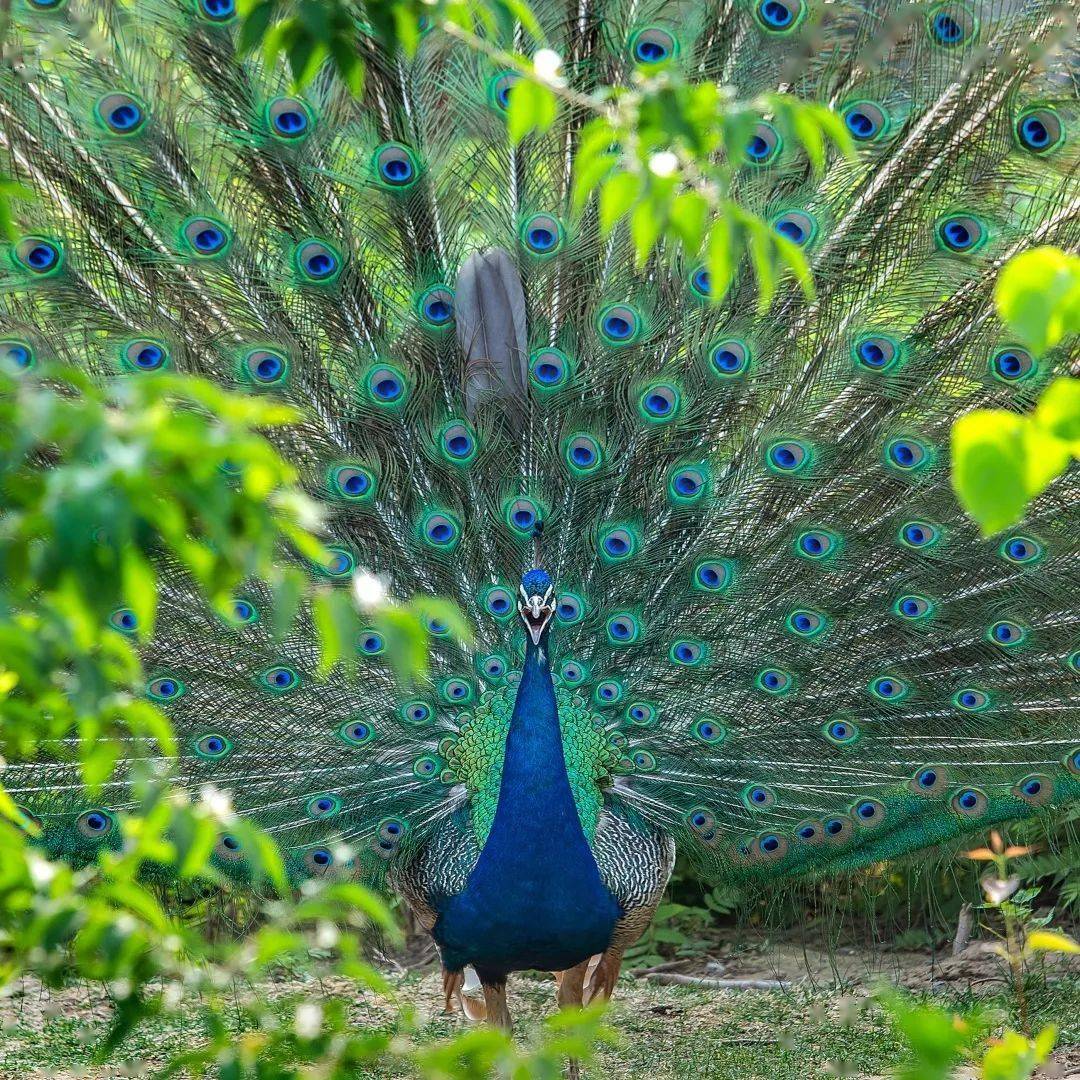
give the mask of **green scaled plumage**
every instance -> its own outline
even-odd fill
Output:
[[[567,106],[548,134],[508,147],[501,94],[514,80],[460,43],[426,33],[414,58],[390,58],[365,37],[366,84],[359,100],[325,77],[297,98],[284,71],[235,54],[236,22],[204,18],[196,0],[151,0],[46,9],[17,0],[13,18],[24,64],[0,72],[4,171],[37,190],[0,270],[3,341],[24,344],[38,371],[73,362],[103,379],[189,371],[298,405],[305,421],[276,438],[326,512],[335,559],[313,572],[345,586],[354,567],[381,574],[395,594],[453,597],[477,623],[475,656],[460,651],[433,622],[431,685],[400,691],[374,631],[360,641],[361,679],[321,678],[309,615],[275,644],[268,595],[254,582],[223,622],[166,566],[159,629],[142,647],[150,693],[182,736],[184,781],[230,790],[238,810],[272,832],[297,878],[354,867],[371,874],[425,845],[466,804],[474,843],[482,845],[493,819],[524,634],[517,612],[518,584],[542,521],[542,560],[557,588],[551,644],[568,776],[586,837],[607,805],[632,829],[659,828],[711,877],[751,879],[852,868],[1080,796],[1080,537],[1076,470],[1052,483],[1016,530],[984,540],[959,511],[949,485],[949,425],[975,406],[1028,410],[1049,379],[1068,370],[1066,347],[1034,359],[1012,341],[992,311],[993,281],[1007,258],[1031,244],[1076,248],[1080,120],[1067,53],[1029,49],[1061,34],[1051,3],[935,4],[905,18],[902,4],[709,3],[537,5],[548,36],[578,90],[629,80],[640,42],[675,41],[677,66],[750,95],[779,88],[837,108],[857,138],[854,158],[832,157],[819,177],[782,123],[758,130],[765,151],[738,174],[735,199],[804,246],[817,298],[785,285],[762,316],[748,268],[720,304],[704,303],[697,266],[655,258],[639,270],[626,228],[602,238],[594,205],[571,215],[568,152],[586,116]],[[512,378],[466,364],[454,323],[454,287],[472,255],[502,249],[524,289],[523,352],[514,338]],[[4,785],[38,818],[53,849],[82,856],[115,842],[128,797],[122,778],[90,807],[70,766],[9,768]],[[224,871],[240,870],[244,856],[224,836],[215,856]],[[1025,146],[1022,121],[1036,112],[1048,144]]]

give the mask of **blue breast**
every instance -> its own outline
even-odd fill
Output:
[[[545,649],[530,645],[509,729],[498,805],[490,834],[464,891],[442,902],[433,933],[442,950],[444,966],[455,970],[472,963],[487,982],[517,969],[563,970],[606,948],[622,909],[601,879],[592,852],[582,831],[565,767],[555,698]]]

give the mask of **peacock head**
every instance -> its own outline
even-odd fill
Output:
[[[522,576],[518,609],[533,644],[537,646],[554,613],[554,587],[551,577],[546,571],[537,568],[528,571]]]

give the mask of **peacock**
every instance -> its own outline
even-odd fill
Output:
[[[365,84],[356,96],[326,71],[298,93],[285,67],[239,50],[236,0],[14,0],[0,99],[2,169],[38,195],[13,207],[18,231],[0,267],[4,363],[19,378],[47,377],[50,364],[75,364],[105,382],[188,372],[296,406],[304,420],[270,435],[324,509],[328,559],[307,569],[329,588],[379,582],[391,599],[450,597],[476,627],[467,649],[439,615],[426,619],[431,678],[400,685],[376,625],[357,638],[358,678],[321,674],[311,612],[278,638],[267,586],[250,580],[223,617],[167,564],[152,637],[120,596],[110,624],[138,642],[151,698],[179,732],[184,784],[231,792],[236,809],[276,839],[294,881],[335,875],[389,884],[438,944],[448,1001],[508,1027],[507,974],[528,968],[558,973],[560,1004],[610,996],[625,952],[649,923],[679,853],[709,879],[770,888],[804,875],[839,875],[1080,797],[1080,477],[1074,467],[1031,504],[1024,523],[984,539],[949,487],[950,424],[976,406],[1028,411],[1050,378],[1070,372],[1066,346],[1036,357],[994,315],[993,284],[1004,262],[1030,245],[1078,246],[1080,111],[1068,14],[1041,0],[848,3],[811,0],[540,0],[535,9],[568,84],[584,95],[661,66],[732,87],[744,100],[779,89],[835,109],[856,148],[815,168],[802,141],[777,115],[761,117],[737,166],[734,200],[803,251],[816,292],[785,280],[764,312],[749,257],[723,297],[711,297],[709,267],[675,250],[639,263],[627,224],[602,232],[595,201],[574,212],[571,161],[589,111],[571,97],[549,130],[510,143],[505,118],[522,73],[421,19],[415,54],[391,53],[359,25]],[[7,769],[4,782],[53,852],[83,860],[119,843],[131,795],[123,772],[91,803],[72,763],[44,761]],[[242,880],[249,854],[226,832],[212,855],[218,870]]]

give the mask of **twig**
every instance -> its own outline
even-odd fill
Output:
[[[641,979],[653,974],[671,970],[691,962],[691,958],[682,958],[661,963],[654,966],[638,970],[632,972],[633,977],[637,979]]]
[[[952,947],[952,956],[957,957],[967,948],[974,928],[974,906],[970,903],[965,903],[960,910],[955,938]]]
[[[671,972],[662,972],[645,976],[649,981],[666,985],[681,985],[713,989],[740,990],[750,989],[765,990],[786,990],[785,984],[779,980],[695,977]]]

